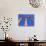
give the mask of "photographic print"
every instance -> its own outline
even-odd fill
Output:
[[[18,25],[21,26],[34,26],[34,15],[32,14],[18,14]]]

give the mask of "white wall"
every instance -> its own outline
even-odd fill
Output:
[[[46,13],[46,8],[44,7],[35,8],[31,7],[28,0],[0,0],[0,16],[3,17],[4,16],[9,17],[13,17],[12,27],[11,27],[10,31],[8,31],[9,36],[13,38],[13,39],[20,40],[26,40],[30,38],[28,37],[32,37],[35,33],[36,34],[38,39],[41,40],[46,40],[45,37],[45,33],[46,35],[45,30],[45,18],[46,14],[45,11]],[[18,27],[18,14],[24,14],[25,13],[30,14],[34,14],[35,18],[35,26],[33,27]],[[2,39],[2,36],[0,36],[0,39]],[[1,34],[2,32],[1,30],[0,34],[3,35]]]

